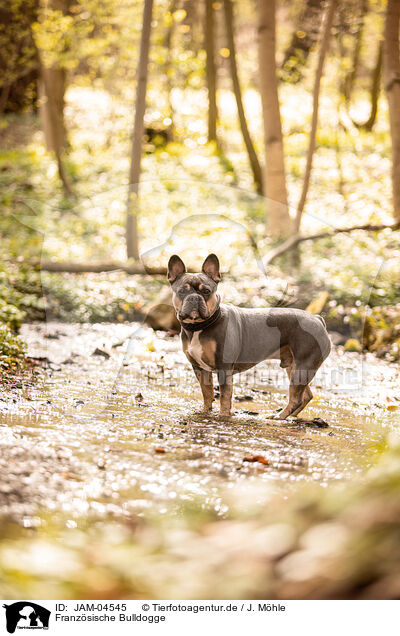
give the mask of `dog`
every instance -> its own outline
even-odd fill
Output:
[[[216,289],[221,279],[219,260],[215,254],[210,254],[205,260],[199,273],[187,273],[185,265],[179,256],[174,255],[169,259],[167,276],[172,288],[173,303],[181,328],[182,349],[192,366],[201,388],[205,412],[211,411],[214,395],[212,374],[217,373],[220,390],[220,418],[229,418],[231,414],[233,375],[249,369],[265,359],[280,359],[280,367],[285,368],[290,380],[288,405],[272,418],[283,420],[296,417],[312,399],[313,395],[309,386],[318,369],[331,351],[331,342],[322,317],[295,308],[275,308],[249,309],[221,303]]]

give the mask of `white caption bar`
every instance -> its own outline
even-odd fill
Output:
[[[164,634],[204,636],[205,630],[212,634],[224,631],[230,634],[245,633],[251,629],[261,634],[322,636],[337,636],[341,633],[374,636],[378,633],[392,633],[397,622],[400,609],[400,601],[264,601],[260,600],[236,601],[217,600],[207,601],[159,601],[149,600],[109,601],[101,600],[57,601],[3,600],[0,605],[0,634],[14,634],[18,636],[46,636],[62,634],[86,635],[91,634],[129,634]]]

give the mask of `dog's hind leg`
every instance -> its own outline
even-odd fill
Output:
[[[303,392],[300,406],[294,411],[291,414],[292,417],[295,416],[302,411],[313,398],[313,394],[309,386],[310,385],[306,385]],[[293,375],[295,368],[295,362],[292,356],[292,360],[290,364],[286,369],[286,371],[290,381],[292,380]]]
[[[303,393],[302,402],[300,406],[300,407],[291,413],[291,417],[297,416],[309,403],[312,399],[313,398],[313,394],[309,386],[310,385],[307,385]]]
[[[307,405],[311,400],[313,395],[309,385],[321,363],[317,364],[312,359],[300,362],[293,358],[293,362],[287,368],[287,373],[290,380],[289,393],[289,401],[287,406],[276,416],[280,419],[297,416]]]
[[[290,416],[301,411],[303,407],[303,394],[307,386],[308,385],[302,384],[294,384],[292,381],[289,388],[289,401],[287,406],[278,414],[277,419],[286,419]]]

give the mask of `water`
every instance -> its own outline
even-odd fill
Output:
[[[357,354],[334,351],[315,382],[313,403],[300,415],[310,420],[322,417],[330,426],[321,429],[309,423],[272,421],[267,415],[286,402],[285,380],[275,360],[264,363],[237,381],[234,394],[242,400],[234,402],[235,416],[229,421],[218,421],[218,403],[209,417],[198,412],[201,402],[200,389],[181,349],[179,339],[136,325],[87,325],[51,323],[24,326],[22,336],[28,343],[30,355],[49,358],[50,365],[36,381],[4,392],[0,401],[0,511],[26,526],[35,525],[41,514],[65,515],[72,520],[84,516],[129,516],[133,514],[179,512],[191,502],[214,509],[221,516],[228,513],[225,491],[238,483],[245,488],[257,483],[260,499],[265,483],[265,496],[278,492],[284,496],[299,482],[316,482],[324,487],[333,482],[352,479],[373,461],[373,450],[385,434],[395,427],[400,402],[396,397],[400,368],[368,355],[364,360]],[[243,461],[259,455],[269,463]]]

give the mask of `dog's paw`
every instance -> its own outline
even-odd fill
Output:
[[[278,412],[280,413],[273,412],[273,413],[267,415],[267,419],[269,420],[280,421],[292,422],[296,420],[297,419],[293,416],[289,415],[285,416],[286,415],[282,412]]]
[[[280,413],[274,412],[266,414],[266,418],[269,420],[278,420],[282,419]]]
[[[208,407],[202,406],[204,407],[198,407],[200,408],[196,410],[196,413],[201,414],[210,414],[212,411],[212,407]]]

